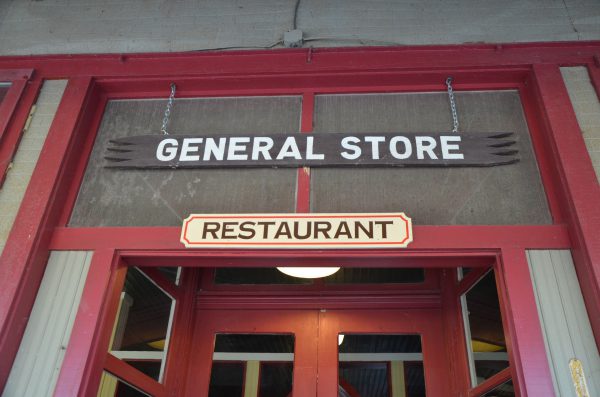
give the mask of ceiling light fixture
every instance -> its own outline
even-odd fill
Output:
[[[285,274],[293,277],[304,278],[320,278],[329,276],[337,272],[341,267],[277,267],[278,270]]]

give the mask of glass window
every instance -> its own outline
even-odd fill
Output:
[[[209,397],[239,397],[243,396],[244,389],[245,362],[219,362],[215,361],[212,365],[211,374],[209,393]]]
[[[311,169],[311,211],[317,213],[354,212],[393,212],[401,208],[418,225],[443,225],[466,224],[478,225],[519,224],[548,224],[552,221],[518,91],[494,91],[490,92],[457,92],[456,97],[462,133],[487,135],[500,132],[513,132],[521,161],[513,164],[493,167],[414,168],[381,168],[371,167],[315,168]],[[447,132],[453,127],[447,93],[430,93],[319,95],[315,97],[314,131],[323,133],[358,132],[370,133],[385,132]]]
[[[491,270],[465,294],[461,297],[470,364],[471,369],[472,385],[477,385],[509,366],[508,357],[499,301],[495,281],[494,272]]]
[[[292,390],[294,350],[294,336],[287,334],[216,334],[209,397],[231,397],[254,396],[258,395],[262,397],[288,397]]]
[[[0,82],[0,102],[4,99],[9,90],[11,86],[11,83]]]
[[[312,284],[312,280],[292,277],[281,272],[275,268],[217,268],[215,271],[215,276],[214,280],[215,284],[245,285],[276,284]]]
[[[137,268],[128,268],[124,287],[121,297],[118,315],[111,342],[111,353],[157,381],[161,381],[168,347],[171,326],[175,305],[175,301],[154,283],[147,275]]]
[[[513,381],[509,381],[488,392],[481,396],[484,397],[513,397],[516,395],[514,390]]]
[[[122,380],[107,372],[103,372],[97,395],[97,397],[149,397],[149,395],[122,381]]]
[[[401,396],[420,397],[425,396],[425,388],[421,340],[420,335],[339,334],[338,338],[339,364],[339,396],[363,396],[376,397]]]
[[[152,100],[112,100],[108,102],[69,223],[73,227],[94,226],[180,226],[185,218],[201,209],[201,213],[294,213],[297,170],[292,168],[274,169],[270,168],[149,170],[129,170],[106,168],[105,151],[110,140],[129,136],[159,134],[166,102],[165,98]],[[289,96],[259,97],[199,98],[176,99],[170,119],[169,130],[170,135],[245,134],[278,133],[299,133],[301,110],[301,98]]]
[[[422,283],[425,279],[425,273],[423,269],[378,268],[340,268],[339,271],[328,277],[324,278],[325,284],[381,284],[390,283],[394,284],[411,283]]]

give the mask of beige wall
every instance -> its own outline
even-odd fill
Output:
[[[46,81],[43,85],[41,92],[38,98],[35,110],[28,128],[25,132],[4,184],[0,189],[0,254],[2,253],[22,199],[26,190],[51,124],[66,85],[66,80],[57,80],[55,81]]]
[[[593,165],[600,184],[600,102],[597,94],[591,83],[587,69],[584,67],[570,67],[561,69],[562,74],[577,117],[578,122],[586,144]]]
[[[2,0],[0,4],[0,54],[90,53],[123,52],[190,51],[233,46],[251,46],[264,47],[281,40],[284,32],[292,28],[296,0],[79,0]],[[395,43],[402,45],[543,41],[600,40],[600,2],[596,0],[458,0],[449,1],[429,0],[364,1],[360,0],[300,0],[297,15],[297,27],[305,32],[305,36],[320,39],[307,43],[311,46],[349,46],[390,44]]]

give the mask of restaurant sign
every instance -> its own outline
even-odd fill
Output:
[[[186,135],[148,135],[127,137],[111,140],[105,156],[107,168],[142,169],[173,169],[247,167],[338,167],[351,166],[392,167],[485,167],[511,164],[519,161],[514,133],[509,132],[499,133],[319,133],[303,134]]]
[[[330,214],[213,214],[209,215],[193,214],[184,220],[181,235],[181,242],[188,248],[308,248],[315,249],[348,248],[404,248],[413,240],[411,219],[403,213],[345,214]]]

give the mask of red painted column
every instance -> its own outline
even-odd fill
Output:
[[[94,252],[90,267],[77,313],[55,390],[53,395],[59,397],[78,396],[84,382],[84,374],[90,375],[90,357],[96,350],[105,348],[105,346],[98,346],[97,337],[101,329],[102,311],[106,295],[112,293],[111,276],[112,264],[114,257],[114,250],[108,249],[102,249]],[[106,351],[101,351],[102,358],[106,355]]]
[[[566,209],[568,226],[573,246],[572,251],[578,277],[597,344],[600,344],[600,271],[600,238],[598,238],[600,229],[600,188],[564,82],[558,65],[534,65],[534,81],[540,104],[547,122],[547,134],[551,142],[558,168],[560,181],[566,198],[563,204]]]
[[[521,249],[502,250],[502,256],[498,263],[496,276],[501,304],[506,310],[503,319],[507,333],[506,341],[509,349],[510,360],[513,365],[512,377],[521,393],[516,396],[526,397],[553,396],[554,392],[552,377],[549,366],[532,283],[525,251]]]
[[[69,153],[73,151],[75,133],[92,85],[92,78],[80,78],[70,79],[47,137],[7,242],[0,260],[0,358],[0,389],[3,389],[9,374],[44,272],[49,253],[48,248],[52,230],[62,205],[60,198],[65,162]]]

